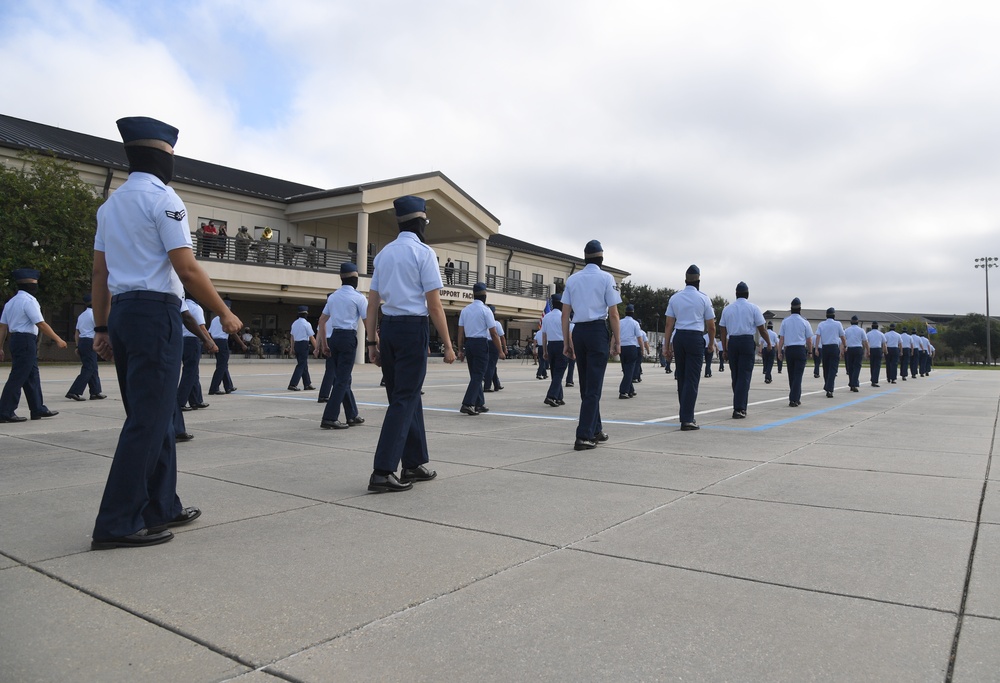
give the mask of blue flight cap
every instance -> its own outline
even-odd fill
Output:
[[[831,307],[826,310],[826,317],[829,318],[835,318],[836,313],[835,308]]]
[[[340,267],[340,275],[342,278],[346,277],[350,277],[358,275],[358,269],[355,263],[349,262],[343,262]]]
[[[859,321],[859,319],[857,315],[853,315],[851,318],[852,325],[853,324],[857,324]]]
[[[495,305],[491,304],[489,304],[488,307],[491,311],[491,312],[495,314],[496,313],[496,309]]]
[[[700,270],[697,265],[693,264],[688,267],[688,268],[685,274],[685,283],[691,283],[700,281]]]
[[[486,292],[487,288],[486,284],[482,282],[477,282],[473,287],[473,294],[479,293]]]
[[[560,293],[553,293],[550,298],[552,303],[561,302],[561,298],[562,298]]]
[[[627,304],[625,310],[626,314],[629,314],[634,312],[634,305],[630,303],[631,304]]]
[[[890,323],[889,329],[891,330],[895,330],[896,326],[895,323]]]
[[[177,128],[158,120],[147,117],[128,117],[117,120],[117,125],[123,140],[126,146],[133,145],[160,147],[157,142],[167,143],[171,149],[175,146],[179,132]]]
[[[304,305],[300,305],[299,307],[298,305],[297,311],[300,313],[307,313],[309,309],[308,310],[308,306]]]
[[[584,249],[584,254],[587,256],[594,256],[603,254],[603,248],[600,242],[596,239],[588,242]]]
[[[395,212],[397,223],[403,223],[414,218],[422,218],[426,219],[426,203],[424,199],[416,196],[405,196],[395,199],[394,204]]]
[[[38,280],[40,277],[40,271],[32,268],[21,268],[12,271],[12,277],[17,283],[25,280]]]
[[[735,291],[737,295],[744,294],[748,295],[749,291],[748,285],[742,281],[737,284]]]
[[[799,297],[795,297],[791,302],[791,306],[792,308],[801,307],[801,301]]]

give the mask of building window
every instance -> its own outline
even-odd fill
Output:
[[[489,289],[496,289],[497,280],[496,271],[496,266],[491,266],[487,265],[486,268],[486,284]]]
[[[518,293],[520,292],[521,284],[521,270],[509,270],[506,283],[505,291],[509,292]]]
[[[553,281],[553,285],[554,291],[561,294],[564,289],[565,285],[564,278],[560,277],[554,277]]]
[[[457,284],[468,285],[470,281],[469,276],[469,261],[455,261],[456,267]]]
[[[532,284],[531,291],[533,296],[540,297],[543,290],[544,284],[543,275],[539,273],[532,273]]]

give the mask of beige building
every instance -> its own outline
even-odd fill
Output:
[[[507,330],[509,343],[528,338],[536,328],[551,293],[558,290],[569,275],[583,267],[581,237],[580,256],[567,255],[499,234],[501,221],[440,171],[333,189],[317,188],[177,156],[172,186],[185,203],[196,254],[222,296],[232,301],[234,312],[260,337],[278,344],[295,318],[297,305],[310,305],[310,319],[316,323],[328,294],[340,286],[339,265],[347,260],[357,263],[361,277],[359,290],[367,294],[375,254],[398,235],[392,201],[402,195],[424,197],[430,222],[425,237],[437,253],[445,285],[441,293],[453,340],[457,335],[458,314],[472,299],[472,285],[479,280],[488,285],[488,302],[497,307],[497,317]],[[127,179],[127,163],[121,143],[0,115],[0,163],[21,163],[17,156],[25,151],[50,153],[73,164],[85,181],[106,197]],[[626,271],[605,267],[619,283],[629,275]],[[265,347],[272,355],[278,351],[273,345]],[[239,239],[242,227],[248,239]],[[365,345],[359,344],[359,361]]]

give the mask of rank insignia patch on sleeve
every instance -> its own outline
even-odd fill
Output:
[[[178,211],[165,211],[167,217],[171,218],[177,221],[180,221],[184,219],[186,215],[186,210],[182,209]]]

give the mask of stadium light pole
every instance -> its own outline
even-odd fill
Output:
[[[996,257],[982,257],[975,259],[975,268],[983,268],[985,273],[986,295],[986,337],[987,365],[992,367],[991,343],[990,339],[991,335],[991,322],[989,308],[989,286],[988,277],[989,269],[997,267],[1000,260]]]

